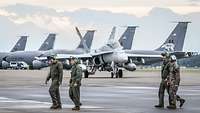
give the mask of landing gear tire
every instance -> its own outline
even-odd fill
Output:
[[[118,73],[119,77],[119,78],[123,78],[123,73],[122,69],[119,69]]]
[[[112,71],[111,73],[111,78],[115,77],[114,76],[114,73]]]
[[[86,70],[84,73],[84,78],[88,78],[89,76],[89,72]]]
[[[119,73],[117,71],[116,76],[116,78],[119,78]]]

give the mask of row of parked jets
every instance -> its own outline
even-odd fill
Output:
[[[55,55],[58,60],[62,62],[65,69],[71,69],[69,62],[70,57],[76,57],[81,60],[81,65],[84,70],[84,76],[86,79],[90,75],[95,74],[96,70],[103,71],[107,71],[111,72],[111,78],[116,77],[123,78],[123,70],[134,71],[136,70],[136,65],[147,65],[159,62],[163,59],[161,58],[161,53],[165,52],[169,52],[170,54],[174,54],[179,59],[188,57],[192,56],[192,52],[184,52],[183,49],[184,42],[188,24],[189,22],[179,22],[174,29],[166,40],[161,46],[154,50],[131,50],[134,36],[137,26],[128,26],[124,33],[121,36],[118,41],[113,40],[115,37],[116,27],[113,27],[112,31],[108,40],[103,46],[98,49],[92,50],[91,49],[92,42],[94,37],[95,30],[87,30],[83,37],[78,28],[76,26],[76,31],[81,40],[79,44],[76,49],[72,50],[62,49],[53,49],[56,36],[56,34],[51,33],[44,42],[38,50],[32,51],[25,51],[24,52],[27,40],[27,36],[22,36],[10,52],[0,52],[0,68],[5,69],[9,68],[22,69],[40,69],[48,66],[47,56]]]

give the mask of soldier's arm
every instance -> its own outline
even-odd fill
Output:
[[[75,71],[76,73],[76,68],[72,68],[71,75],[71,77],[70,82],[75,81],[76,74]]]
[[[175,85],[179,86],[180,80],[180,70],[179,66],[176,70],[176,74],[175,78],[176,76],[175,81]]]
[[[46,85],[47,83],[50,79],[51,77],[50,72],[49,72],[46,78],[45,83]]]
[[[82,78],[82,70],[80,66],[77,66],[76,73],[75,80],[80,82]]]
[[[171,64],[169,64],[169,82],[171,82],[173,78],[173,74],[174,66]]]
[[[62,84],[63,74],[63,66],[60,62],[58,66],[59,76],[59,80],[60,84]]]
[[[82,69],[79,65],[79,72],[78,70],[79,75],[79,79],[77,80],[81,81],[82,77]]]

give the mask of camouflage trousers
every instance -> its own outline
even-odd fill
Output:
[[[49,93],[51,97],[53,105],[61,105],[60,95],[59,88],[59,83],[56,81],[52,81],[51,85],[49,89]]]
[[[69,95],[71,99],[75,105],[76,106],[80,106],[80,86],[71,86],[69,89]]]
[[[169,94],[170,100],[169,98],[170,104],[175,105],[176,105],[176,101],[181,101],[182,99],[178,94],[177,96],[178,86],[175,86],[175,81],[173,81],[170,83]]]
[[[158,98],[159,96],[159,105],[165,106],[164,105],[164,100],[165,90],[167,90],[168,95],[169,93],[169,88],[170,90],[169,86],[168,86],[166,81],[162,80],[159,87]],[[171,98],[169,95],[169,100],[171,100]],[[169,103],[170,103],[170,102],[169,101]]]

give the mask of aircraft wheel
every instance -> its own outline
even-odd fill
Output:
[[[89,72],[86,70],[84,73],[84,78],[88,78],[89,76]]]
[[[117,71],[116,76],[116,78],[119,78],[119,73]]]
[[[123,70],[121,69],[120,68],[118,72],[119,78],[123,78]]]
[[[111,73],[111,78],[115,77],[114,76],[114,73],[112,71]]]

